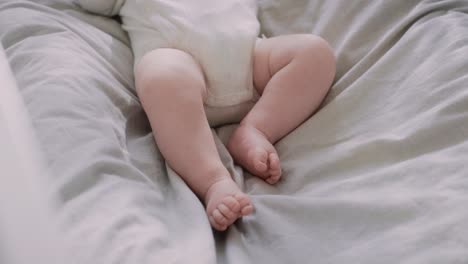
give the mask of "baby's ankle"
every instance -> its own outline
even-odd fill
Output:
[[[224,168],[218,169],[214,169],[206,170],[205,173],[206,177],[203,190],[201,194],[200,192],[200,197],[204,199],[206,198],[206,196],[211,188],[218,183],[227,180],[232,180],[232,179],[229,173],[226,168],[222,167]]]
[[[241,122],[238,128],[238,130],[246,130],[255,131],[255,133],[259,134],[271,143],[272,143],[271,138],[269,135],[258,126],[249,122]]]
[[[208,201],[212,198],[213,194],[219,192],[219,190],[223,189],[227,186],[235,186],[235,189],[238,189],[237,185],[231,177],[230,176],[228,177],[221,177],[216,179],[216,181],[210,183],[210,184],[203,198],[203,200],[205,203],[205,205],[208,205]]]

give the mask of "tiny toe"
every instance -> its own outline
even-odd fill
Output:
[[[232,221],[236,219],[239,213],[231,211],[225,204],[220,204],[218,207],[218,209],[224,217]]]
[[[223,231],[225,230],[224,226],[220,225],[214,220],[213,216],[210,216],[209,219],[209,221],[212,227],[219,231]]]
[[[276,153],[270,153],[269,158],[270,169],[275,170],[280,170],[280,164],[278,156]]]
[[[257,171],[262,172],[266,171],[268,168],[267,164],[261,161],[257,160],[258,161],[254,161],[254,166]]]
[[[241,207],[242,208],[251,203],[249,198],[246,194],[240,193],[236,194],[235,193],[234,197],[239,203]]]
[[[241,208],[241,214],[244,215],[244,216],[249,214],[252,213],[253,209],[253,207],[250,200],[248,196],[244,195],[236,195],[236,197],[240,204]]]
[[[279,177],[271,176],[269,178],[265,179],[266,182],[270,184],[275,184],[279,179]]]
[[[272,175],[272,177],[276,182],[280,180],[281,176],[281,174],[279,173]]]
[[[252,156],[251,159],[252,157],[254,168],[259,172],[265,172],[268,168],[268,156],[265,150],[256,150]]]
[[[224,217],[218,209],[215,209],[212,214],[213,217],[216,223],[220,226],[224,226],[228,224],[228,222],[226,218]]]
[[[271,184],[273,184],[277,182],[280,179],[281,175],[281,171],[279,159],[276,153],[270,153],[269,158],[270,165],[269,174],[270,175],[268,179],[266,179],[267,182]]]
[[[223,204],[230,209],[229,210],[236,213],[239,212],[241,207],[238,201],[235,197],[229,196],[227,197],[226,197],[222,200],[222,204]]]
[[[241,214],[244,216],[246,216],[252,213],[253,211],[253,207],[252,205],[249,205],[245,206],[243,209],[242,207]]]

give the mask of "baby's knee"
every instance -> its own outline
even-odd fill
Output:
[[[136,66],[135,73],[135,79],[137,92],[140,97],[145,97],[155,93],[162,96],[171,96],[167,94],[182,93],[204,93],[204,86],[205,86],[203,73],[199,65],[191,55],[182,51],[174,49],[156,49],[144,55]]]
[[[318,36],[310,34],[301,34],[294,36],[297,38],[295,42],[297,46],[296,51],[295,58],[304,60],[307,63],[318,63],[322,66],[334,72],[335,70],[335,58],[333,50],[326,40]]]
[[[311,78],[323,84],[321,87],[327,90],[333,81],[336,73],[336,65],[334,53],[327,41],[320,37],[313,35],[305,34],[297,36],[295,53],[292,62],[297,64]]]

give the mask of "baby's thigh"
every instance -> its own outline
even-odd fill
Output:
[[[166,48],[159,48],[144,54],[135,67],[135,79],[137,91],[140,97],[144,93],[150,92],[156,89],[177,89],[184,93],[189,92],[199,93],[205,98],[206,91],[203,71],[195,59],[189,54],[181,50]]]

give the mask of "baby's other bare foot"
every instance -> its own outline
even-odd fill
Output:
[[[233,133],[228,143],[227,147],[236,162],[253,174],[263,179],[267,182],[271,184],[277,183],[281,176],[281,169],[278,155],[274,147],[267,139],[264,134],[252,126],[246,125],[240,125]]]
[[[239,189],[236,183],[231,178],[227,178],[216,182],[208,189],[205,200],[207,214],[212,227],[219,231],[223,231],[240,217],[248,215],[254,211],[249,197]]]

